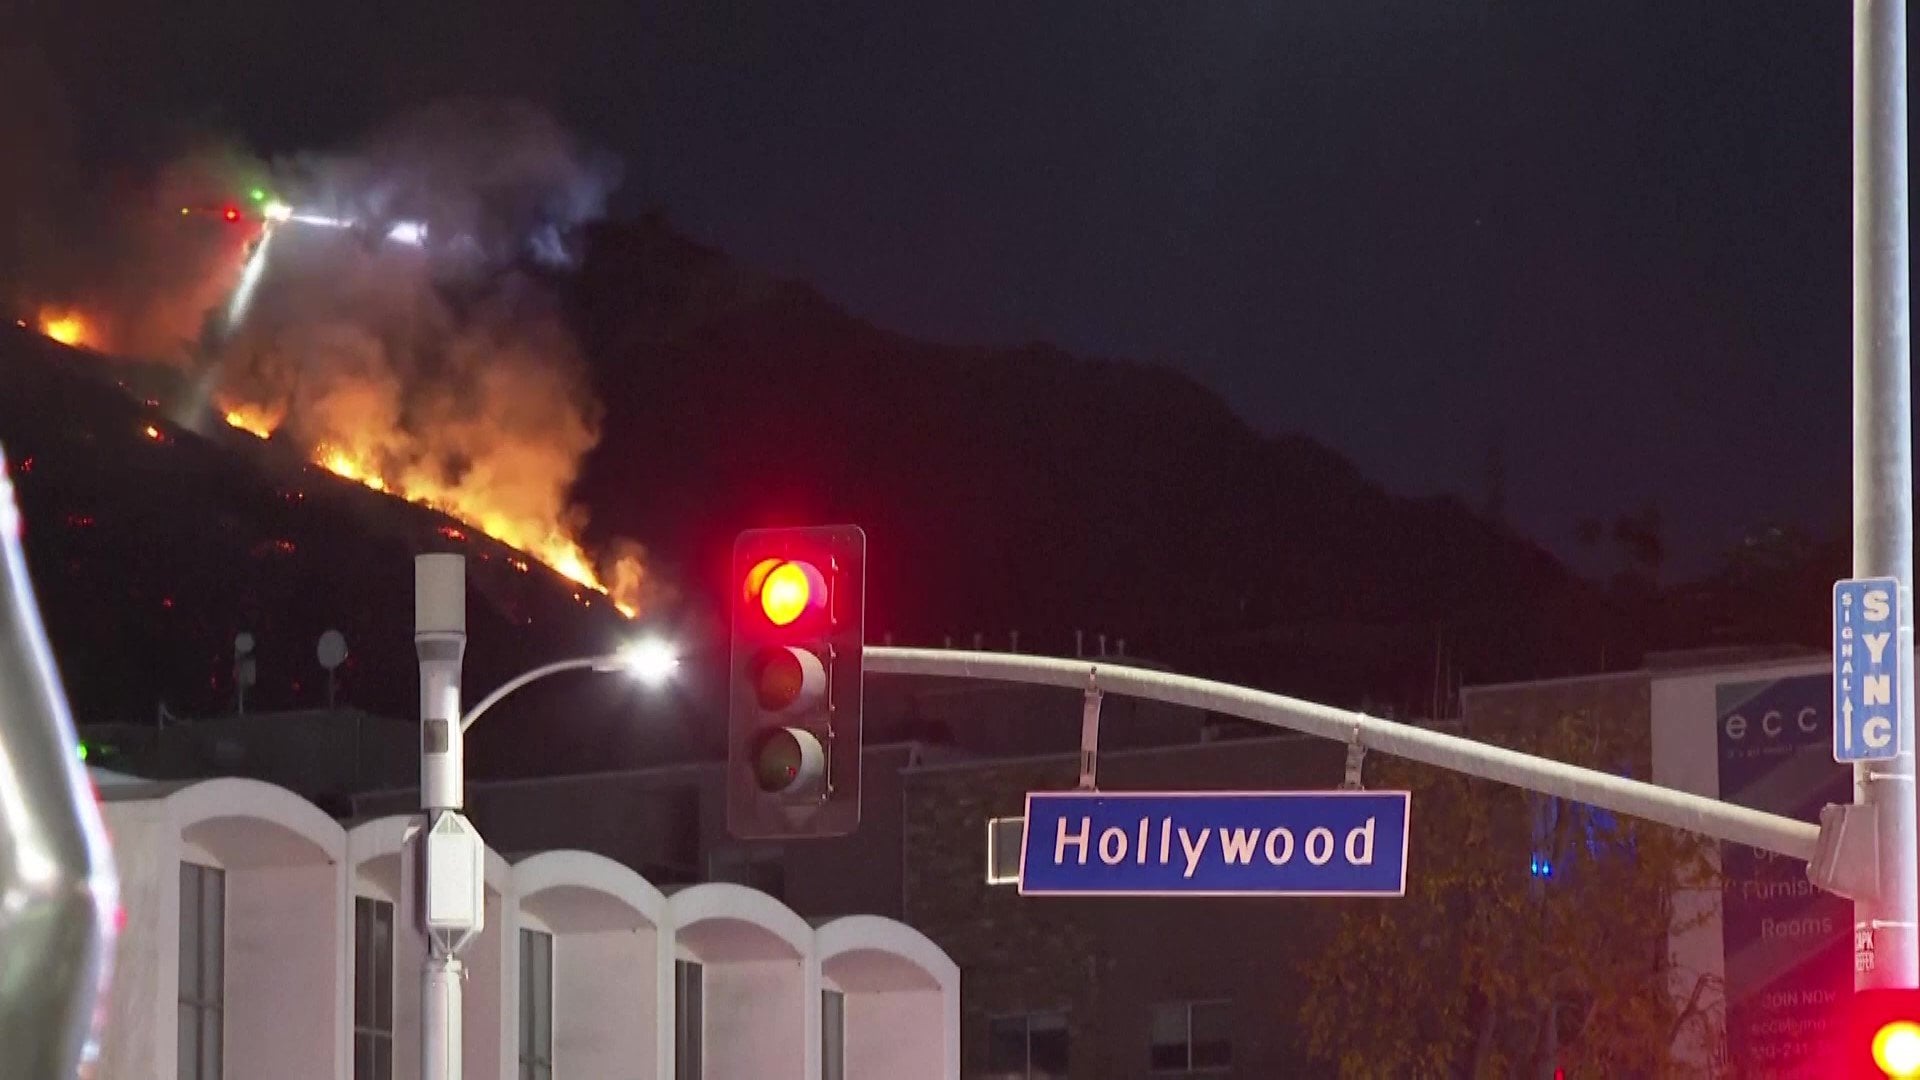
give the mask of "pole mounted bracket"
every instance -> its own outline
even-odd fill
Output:
[[[1097,669],[1090,668],[1084,694],[1078,788],[1083,791],[1097,791],[1097,766],[1100,717],[1103,692],[1097,685]]]
[[[1357,724],[1347,745],[1343,780],[1339,790],[1364,791],[1363,768],[1367,750],[1361,739],[1361,732]]]
[[[1853,900],[1870,902],[1880,895],[1876,808],[1870,804],[1828,804],[1820,812],[1820,830],[1815,850],[1807,865],[1808,878],[1816,887]]]

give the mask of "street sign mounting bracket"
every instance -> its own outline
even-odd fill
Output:
[[[1098,744],[1103,692],[1097,684],[1097,669],[1089,668],[1086,688],[1084,692],[1078,786],[1080,791],[1097,791]]]
[[[1356,725],[1347,745],[1343,782],[1340,786],[1340,790],[1365,791],[1363,768],[1367,750],[1362,740],[1362,733],[1360,727]]]

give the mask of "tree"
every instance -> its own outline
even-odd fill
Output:
[[[1343,1077],[1552,1077],[1557,1066],[1571,1077],[1662,1077],[1675,1074],[1674,1049],[1684,1035],[1718,1045],[1708,1004],[1720,996],[1702,975],[1683,985],[1669,962],[1669,933],[1688,928],[1673,902],[1682,890],[1717,889],[1714,844],[1699,836],[1411,763],[1390,760],[1370,778],[1371,786],[1413,791],[1413,834],[1407,896],[1398,900],[1356,903],[1341,914],[1336,931],[1303,968],[1310,991],[1302,1017],[1308,1046]],[[1625,726],[1574,714],[1500,741],[1527,752],[1625,773],[1639,754]]]

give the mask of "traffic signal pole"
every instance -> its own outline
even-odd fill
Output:
[[[1084,693],[1091,677],[1102,693],[1135,697],[1195,708],[1348,743],[1409,760],[1515,786],[1811,862],[1823,851],[1820,826],[1436,731],[1230,684],[1136,667],[1018,654],[870,646],[864,649],[867,673],[977,679],[1054,686]]]
[[[1854,946],[1857,990],[1920,987],[1920,950],[1915,925],[1920,922],[1920,877],[1916,873],[1916,801],[1913,706],[1913,535],[1910,397],[1909,239],[1906,92],[1906,0],[1854,0],[1853,159],[1854,577],[1889,577],[1899,581],[1899,655],[1910,659],[1901,669],[1897,744],[1902,752],[1895,760],[1855,764],[1855,801],[1873,827],[1878,866],[1877,887],[1856,898]]]

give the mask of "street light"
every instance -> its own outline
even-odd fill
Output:
[[[557,661],[530,670],[504,683],[466,712],[459,721],[462,733],[472,727],[482,715],[509,695],[531,683],[556,674],[577,670],[589,670],[599,673],[626,673],[647,687],[661,687],[670,680],[679,667],[679,655],[673,644],[663,639],[650,637],[633,642],[610,654]]]
[[[663,686],[678,668],[678,655],[672,644],[657,638],[641,639],[611,654],[560,661],[538,667],[506,682],[465,713],[460,712],[461,671],[467,642],[464,557],[448,552],[415,556],[415,640],[421,671],[421,808],[425,815],[418,916],[429,945],[422,972],[421,1080],[461,1080],[462,965],[459,956],[484,927],[484,843],[464,814],[464,732],[493,706],[518,689],[547,676],[567,671],[628,672],[648,686]]]

